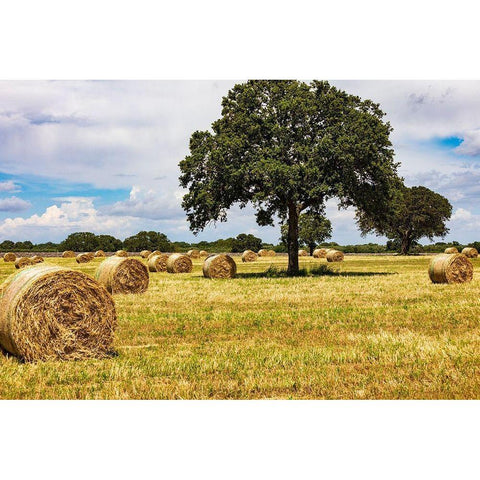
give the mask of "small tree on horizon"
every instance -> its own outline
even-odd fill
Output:
[[[399,245],[401,255],[407,255],[414,244],[420,239],[425,237],[432,241],[436,237],[444,237],[449,231],[445,223],[450,219],[452,212],[452,205],[445,197],[423,186],[415,186],[410,188],[403,186],[397,192],[390,206],[390,210],[386,216],[375,218],[365,216],[361,212],[357,212],[356,219],[362,234],[373,233],[384,235]]]
[[[255,207],[257,223],[262,226],[273,225],[276,218],[287,224],[288,274],[296,274],[299,270],[298,256],[299,216],[304,210],[322,211],[327,200],[336,196],[343,208],[354,206],[366,216],[382,215],[391,197],[394,186],[398,183],[397,170],[389,137],[391,130],[389,123],[382,121],[384,114],[376,103],[346,93],[322,81],[308,83],[296,81],[253,80],[233,87],[222,101],[222,117],[212,124],[212,131],[195,131],[190,138],[190,154],[180,162],[180,185],[188,190],[182,201],[192,231],[197,234],[210,223],[226,221],[228,209],[237,202],[241,209],[250,203]]]

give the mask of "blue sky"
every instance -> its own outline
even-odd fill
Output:
[[[193,131],[207,128],[220,114],[220,100],[236,82],[232,81],[6,81],[0,82],[0,240],[60,241],[73,231],[89,231],[114,235],[122,239],[144,229],[162,231],[173,240],[210,240],[245,232],[254,233],[266,241],[277,242],[280,227],[258,227],[251,209],[232,208],[227,223],[208,228],[195,238],[191,233],[180,205],[183,192],[178,185],[178,163],[188,152],[188,140]],[[400,172],[407,185],[424,185],[446,196],[454,206],[448,239],[466,242],[480,239],[480,81],[357,81],[330,81],[340,88],[380,103],[394,129],[392,136],[397,161],[401,162]],[[386,240],[375,236],[361,237],[355,225],[353,210],[338,210],[335,200],[327,203],[327,214],[332,221],[334,229],[332,240],[342,244]]]

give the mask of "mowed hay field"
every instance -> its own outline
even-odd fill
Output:
[[[194,260],[193,272],[188,274],[151,273],[149,290],[143,295],[115,295],[119,323],[114,344],[117,355],[105,360],[23,363],[0,353],[0,399],[208,399],[401,399],[480,398],[480,260],[473,259],[475,273],[472,283],[459,285],[435,285],[430,282],[427,271],[431,257],[346,256],[344,263],[328,264],[334,275],[287,278],[261,277],[271,264],[286,268],[286,256],[261,258],[256,263],[244,263],[237,256],[238,278],[231,280],[207,280],[201,273],[202,259]],[[102,258],[79,266],[74,259],[47,258],[44,263],[61,265],[93,275]],[[304,257],[299,260],[303,267],[327,264],[326,260]],[[0,281],[14,271],[14,266],[0,261]]]

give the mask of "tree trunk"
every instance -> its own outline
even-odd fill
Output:
[[[298,274],[299,270],[298,251],[299,247],[298,238],[298,228],[299,214],[297,206],[294,202],[289,204],[288,225],[288,235],[287,239],[288,259],[288,267],[287,274],[292,275]]]
[[[316,245],[314,244],[310,244],[309,246],[310,252],[310,256],[313,256],[313,253],[315,249]]]
[[[401,255],[408,255],[410,249],[411,243],[410,235],[406,234],[402,237],[401,250]]]

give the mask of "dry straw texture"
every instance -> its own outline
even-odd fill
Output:
[[[72,360],[95,357],[102,358],[110,353],[117,321],[114,302],[110,294],[95,280],[83,273],[52,266],[38,266],[9,276],[0,289],[0,344],[6,351],[27,361],[49,360],[53,359]]]
[[[262,249],[261,248],[258,252],[258,256],[263,257],[269,256],[268,255],[268,250]]]
[[[106,257],[106,255],[104,251],[103,250],[99,250],[95,252],[94,256],[98,258],[101,257]]]
[[[115,256],[120,257],[128,257],[128,252],[127,252],[124,250],[120,250],[115,253]]]
[[[167,263],[169,256],[168,254],[162,253],[161,254],[150,257],[147,262],[148,268],[150,272],[166,272],[167,270]]]
[[[272,257],[276,256],[276,252],[273,250],[268,250],[268,255],[266,255]]]
[[[301,256],[308,256],[308,252],[305,250],[301,249],[298,251],[298,255]]]
[[[209,255],[207,251],[203,250],[201,250],[200,253],[200,257],[207,257]]]
[[[65,258],[75,258],[76,256],[75,252],[73,251],[67,251],[69,250],[62,252],[62,257]]]
[[[236,264],[232,257],[228,255],[224,254],[219,254],[217,255],[209,256],[205,261],[203,265],[203,275],[207,278],[215,279],[234,278],[236,274],[237,268]]]
[[[170,273],[189,273],[193,270],[193,265],[192,261],[189,256],[183,254],[177,253],[173,253],[175,254],[170,255],[167,261],[167,271]]]
[[[17,269],[21,269],[25,267],[33,265],[34,263],[32,259],[33,258],[25,257],[20,257],[16,259],[15,264],[15,268]]]
[[[83,253],[76,256],[76,262],[80,264],[87,263],[91,261],[92,259],[90,255],[86,253]]]
[[[457,248],[455,247],[448,247],[450,248],[446,248],[444,253],[447,254],[455,254],[459,253]]]
[[[326,256],[327,261],[330,262],[340,262],[344,260],[344,256],[343,252],[335,250],[328,250]]]
[[[149,250],[144,250],[140,252],[140,256],[145,259],[146,258],[150,257],[149,256],[152,252]]]
[[[147,260],[156,255],[160,255],[162,253],[158,250],[156,250],[152,252],[147,256]]]
[[[15,262],[17,257],[16,256],[14,253],[11,252],[4,254],[3,258],[5,262]]]
[[[36,255],[31,258],[31,259],[34,264],[42,263],[44,262],[44,258],[40,256]]]
[[[125,258],[113,256],[103,261],[100,265],[96,272],[96,278],[111,294],[138,294],[143,293],[147,290],[149,283],[149,275],[147,266],[139,260],[132,258]]]
[[[194,249],[187,251],[187,255],[191,258],[197,259],[200,258],[200,251],[195,249]]]
[[[463,254],[469,258],[477,258],[478,256],[478,252],[476,248],[471,247],[467,247],[462,250],[462,254]]]
[[[251,250],[246,250],[242,255],[242,262],[246,263],[249,262],[254,262],[257,260],[258,256],[256,253]]]
[[[429,268],[429,277],[433,283],[461,283],[470,282],[473,277],[473,266],[470,260],[465,255],[459,254],[440,254],[432,258]]]
[[[315,249],[313,253],[313,257],[316,258],[326,258],[327,250],[323,248],[319,248],[321,249]]]

